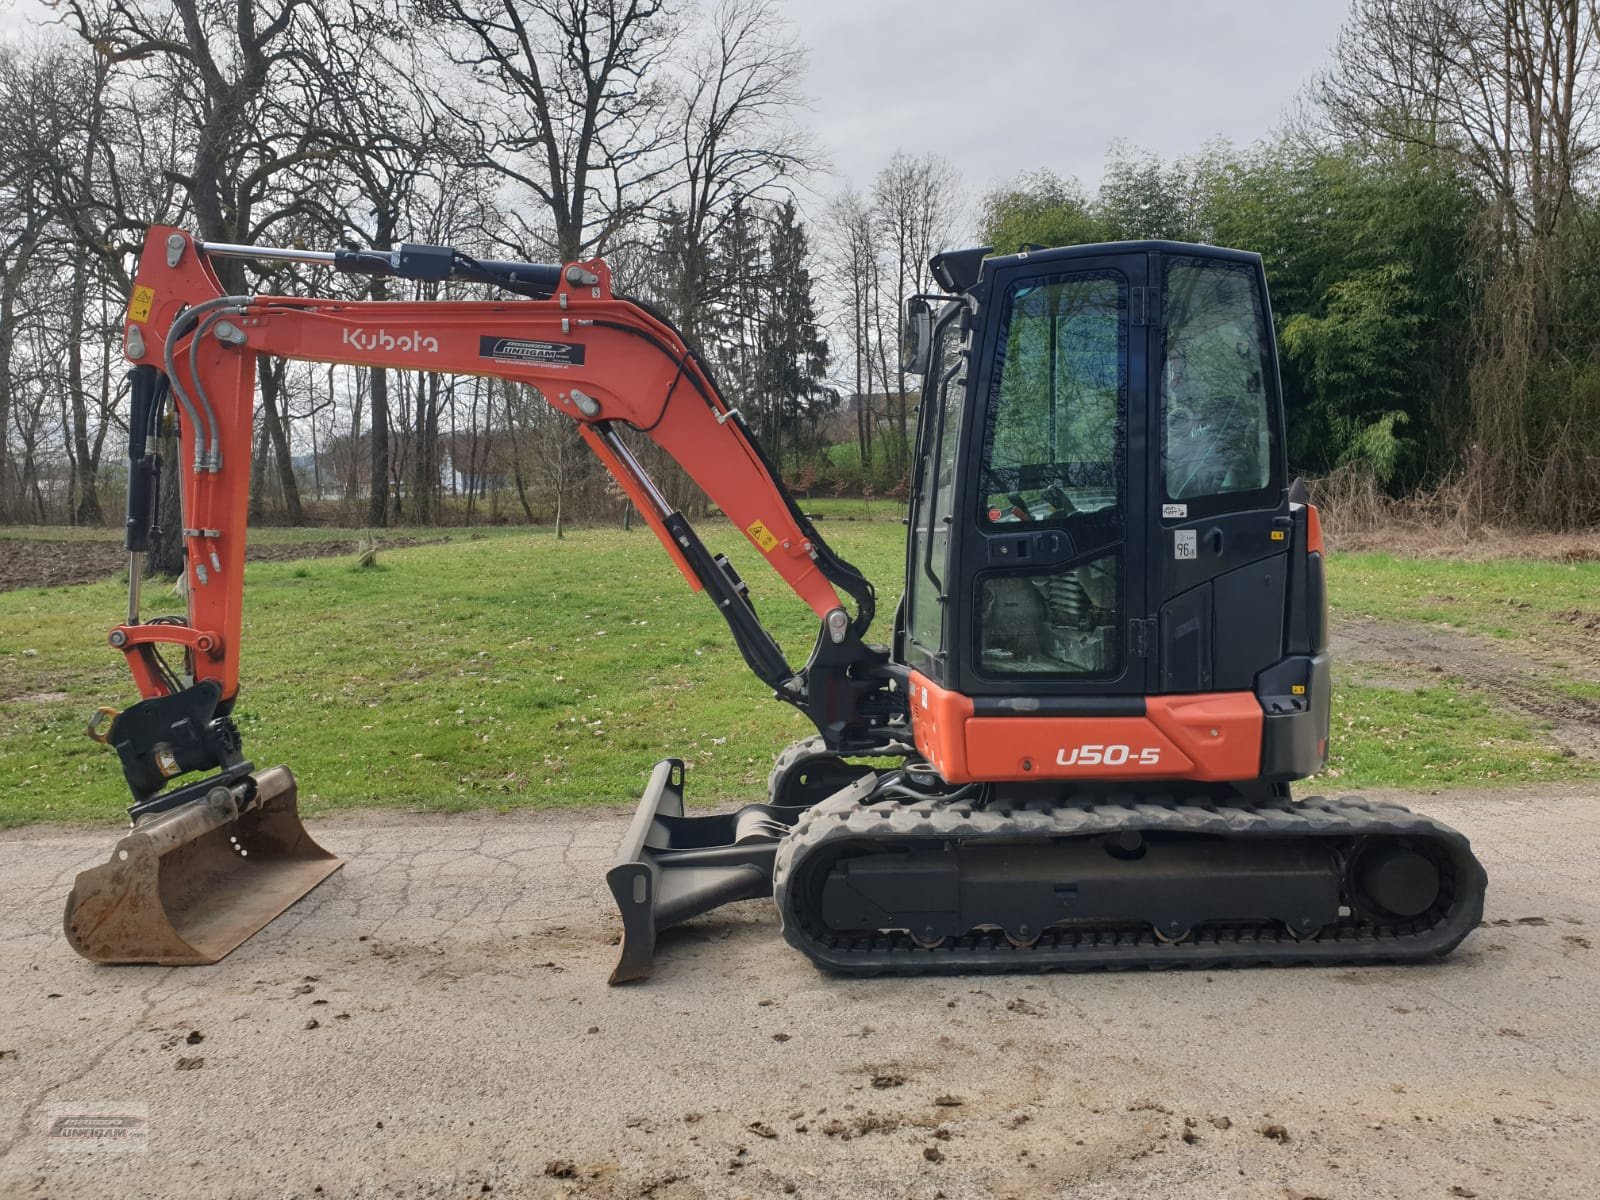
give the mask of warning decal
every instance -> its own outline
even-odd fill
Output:
[[[139,285],[134,288],[131,297],[127,315],[127,319],[132,322],[143,322],[148,321],[155,296],[155,292],[153,288],[147,285]]]
[[[779,544],[779,539],[767,529],[763,522],[757,520],[748,527],[747,531],[753,542],[765,553],[769,553]]]

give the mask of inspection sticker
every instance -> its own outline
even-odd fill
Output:
[[[765,553],[769,553],[778,545],[779,539],[758,519],[748,527],[747,531],[753,542]]]
[[[155,296],[155,289],[147,285],[140,285],[133,289],[128,310],[127,319],[132,322],[143,322],[148,321]]]
[[[1174,557],[1178,560],[1193,560],[1197,558],[1197,532],[1193,530],[1175,530],[1174,535]]]

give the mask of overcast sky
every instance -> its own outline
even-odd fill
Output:
[[[1325,63],[1347,6],[1345,0],[1146,0],[1138,4],[1105,0],[779,0],[809,50],[812,111],[804,117],[834,166],[835,175],[814,180],[813,191],[824,196],[846,181],[864,190],[896,150],[942,153],[958,168],[972,197],[1021,172],[1045,167],[1095,186],[1110,145],[1119,138],[1167,157],[1198,151],[1210,139],[1223,137],[1245,146],[1276,128],[1302,88]],[[39,0],[0,0],[0,31],[14,31],[46,9]]]
[[[1218,136],[1246,145],[1274,130],[1305,83],[1325,64],[1348,5],[1342,0],[1152,0],[1127,4],[1089,0],[781,0],[810,51],[809,92],[813,98],[812,122],[840,177],[865,186],[896,149],[944,154],[960,170],[970,191],[979,192],[1022,171],[1046,167],[1096,185],[1109,146],[1119,138],[1167,157],[1192,152]]]

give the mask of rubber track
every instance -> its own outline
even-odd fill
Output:
[[[810,809],[781,843],[776,858],[775,895],[786,940],[824,969],[851,974],[927,974],[1045,970],[1206,969],[1236,966],[1407,962],[1440,957],[1451,952],[1480,921],[1487,878],[1463,834],[1403,807],[1352,796],[1235,804],[1134,801],[998,804],[983,808],[937,800],[867,803],[871,788],[863,782]],[[1347,842],[1369,835],[1404,836],[1432,857],[1441,870],[1441,898],[1431,911],[1414,920],[1381,925],[1351,916],[1311,939],[1295,940],[1276,922],[1202,926],[1182,943],[1161,942],[1147,926],[1065,927],[1048,929],[1032,947],[1012,947],[998,930],[978,930],[931,949],[919,946],[905,933],[839,934],[822,925],[818,900],[827,871],[838,853],[864,845],[898,849],[910,842],[954,839],[1043,840],[1131,829],[1218,835],[1238,839],[1302,836]]]

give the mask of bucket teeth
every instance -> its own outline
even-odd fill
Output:
[[[296,780],[286,766],[255,773],[255,796],[242,803],[229,787],[218,786],[203,797],[142,821],[117,844],[108,862],[78,874],[63,917],[67,939],[78,953],[93,962],[204,965],[219,961],[344,864],[310,837],[298,817]]]

